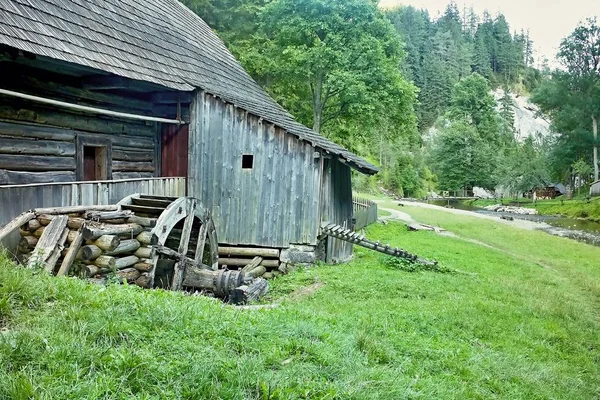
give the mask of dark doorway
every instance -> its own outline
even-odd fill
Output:
[[[83,146],[83,177],[85,181],[91,181],[104,180],[108,179],[107,174],[107,154],[106,147]]]
[[[188,177],[188,159],[189,149],[188,145],[189,135],[189,125],[163,125],[161,136],[161,177]]]

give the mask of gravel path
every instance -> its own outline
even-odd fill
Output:
[[[416,207],[432,209],[440,211],[443,211],[458,215],[462,215],[484,219],[491,220],[518,228],[529,230],[540,230],[552,228],[550,225],[542,222],[537,222],[521,219],[515,219],[511,221],[502,219],[499,217],[463,210],[443,207],[419,202],[399,201],[398,203],[408,207]],[[406,215],[410,218],[407,213],[399,213]],[[392,211],[392,209],[384,209],[387,211]]]

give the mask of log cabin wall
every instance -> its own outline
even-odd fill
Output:
[[[110,158],[106,170],[97,180],[112,179],[144,178],[157,176],[157,124],[105,117],[68,111],[68,110],[0,95],[0,185],[57,182],[70,182],[84,179],[81,165],[84,161],[84,146],[106,146],[108,153],[102,156]],[[0,88],[63,101],[124,112],[151,115],[153,103],[113,93],[91,91],[81,87],[80,79],[25,66],[2,62],[0,66]]]
[[[336,159],[325,159],[323,165],[323,181],[321,197],[321,220],[323,224],[333,223],[352,230],[353,209],[351,179],[351,171],[349,166],[343,164]],[[326,262],[330,263],[334,263],[346,261],[352,256],[353,246],[351,243],[330,237],[327,237],[326,250]]]
[[[314,147],[279,128],[245,111],[204,92],[198,92],[191,113],[188,194],[202,200],[204,206],[212,210],[214,220],[219,230],[219,241],[231,245],[249,245],[284,248],[292,244],[316,245],[319,225],[320,159],[316,158]]]

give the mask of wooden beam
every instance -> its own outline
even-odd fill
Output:
[[[26,171],[71,171],[75,170],[75,157],[60,157],[34,156],[18,154],[0,154],[0,168],[9,170]]]
[[[118,76],[100,76],[91,76],[83,77],[81,81],[83,88],[89,90],[105,90],[126,89],[130,88],[130,81],[126,78]]]
[[[192,102],[194,97],[192,92],[179,92],[171,91],[169,92],[155,92],[152,96],[152,103],[157,104],[176,104],[179,102],[182,104],[188,104]]]
[[[0,229],[0,242],[7,236],[16,229],[27,223],[35,217],[35,213],[32,211],[28,211],[21,214],[6,225]]]

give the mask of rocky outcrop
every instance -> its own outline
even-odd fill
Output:
[[[503,213],[509,213],[523,215],[537,215],[538,211],[535,209],[520,207],[511,206],[507,206],[499,204],[484,207],[484,209],[489,211]]]

